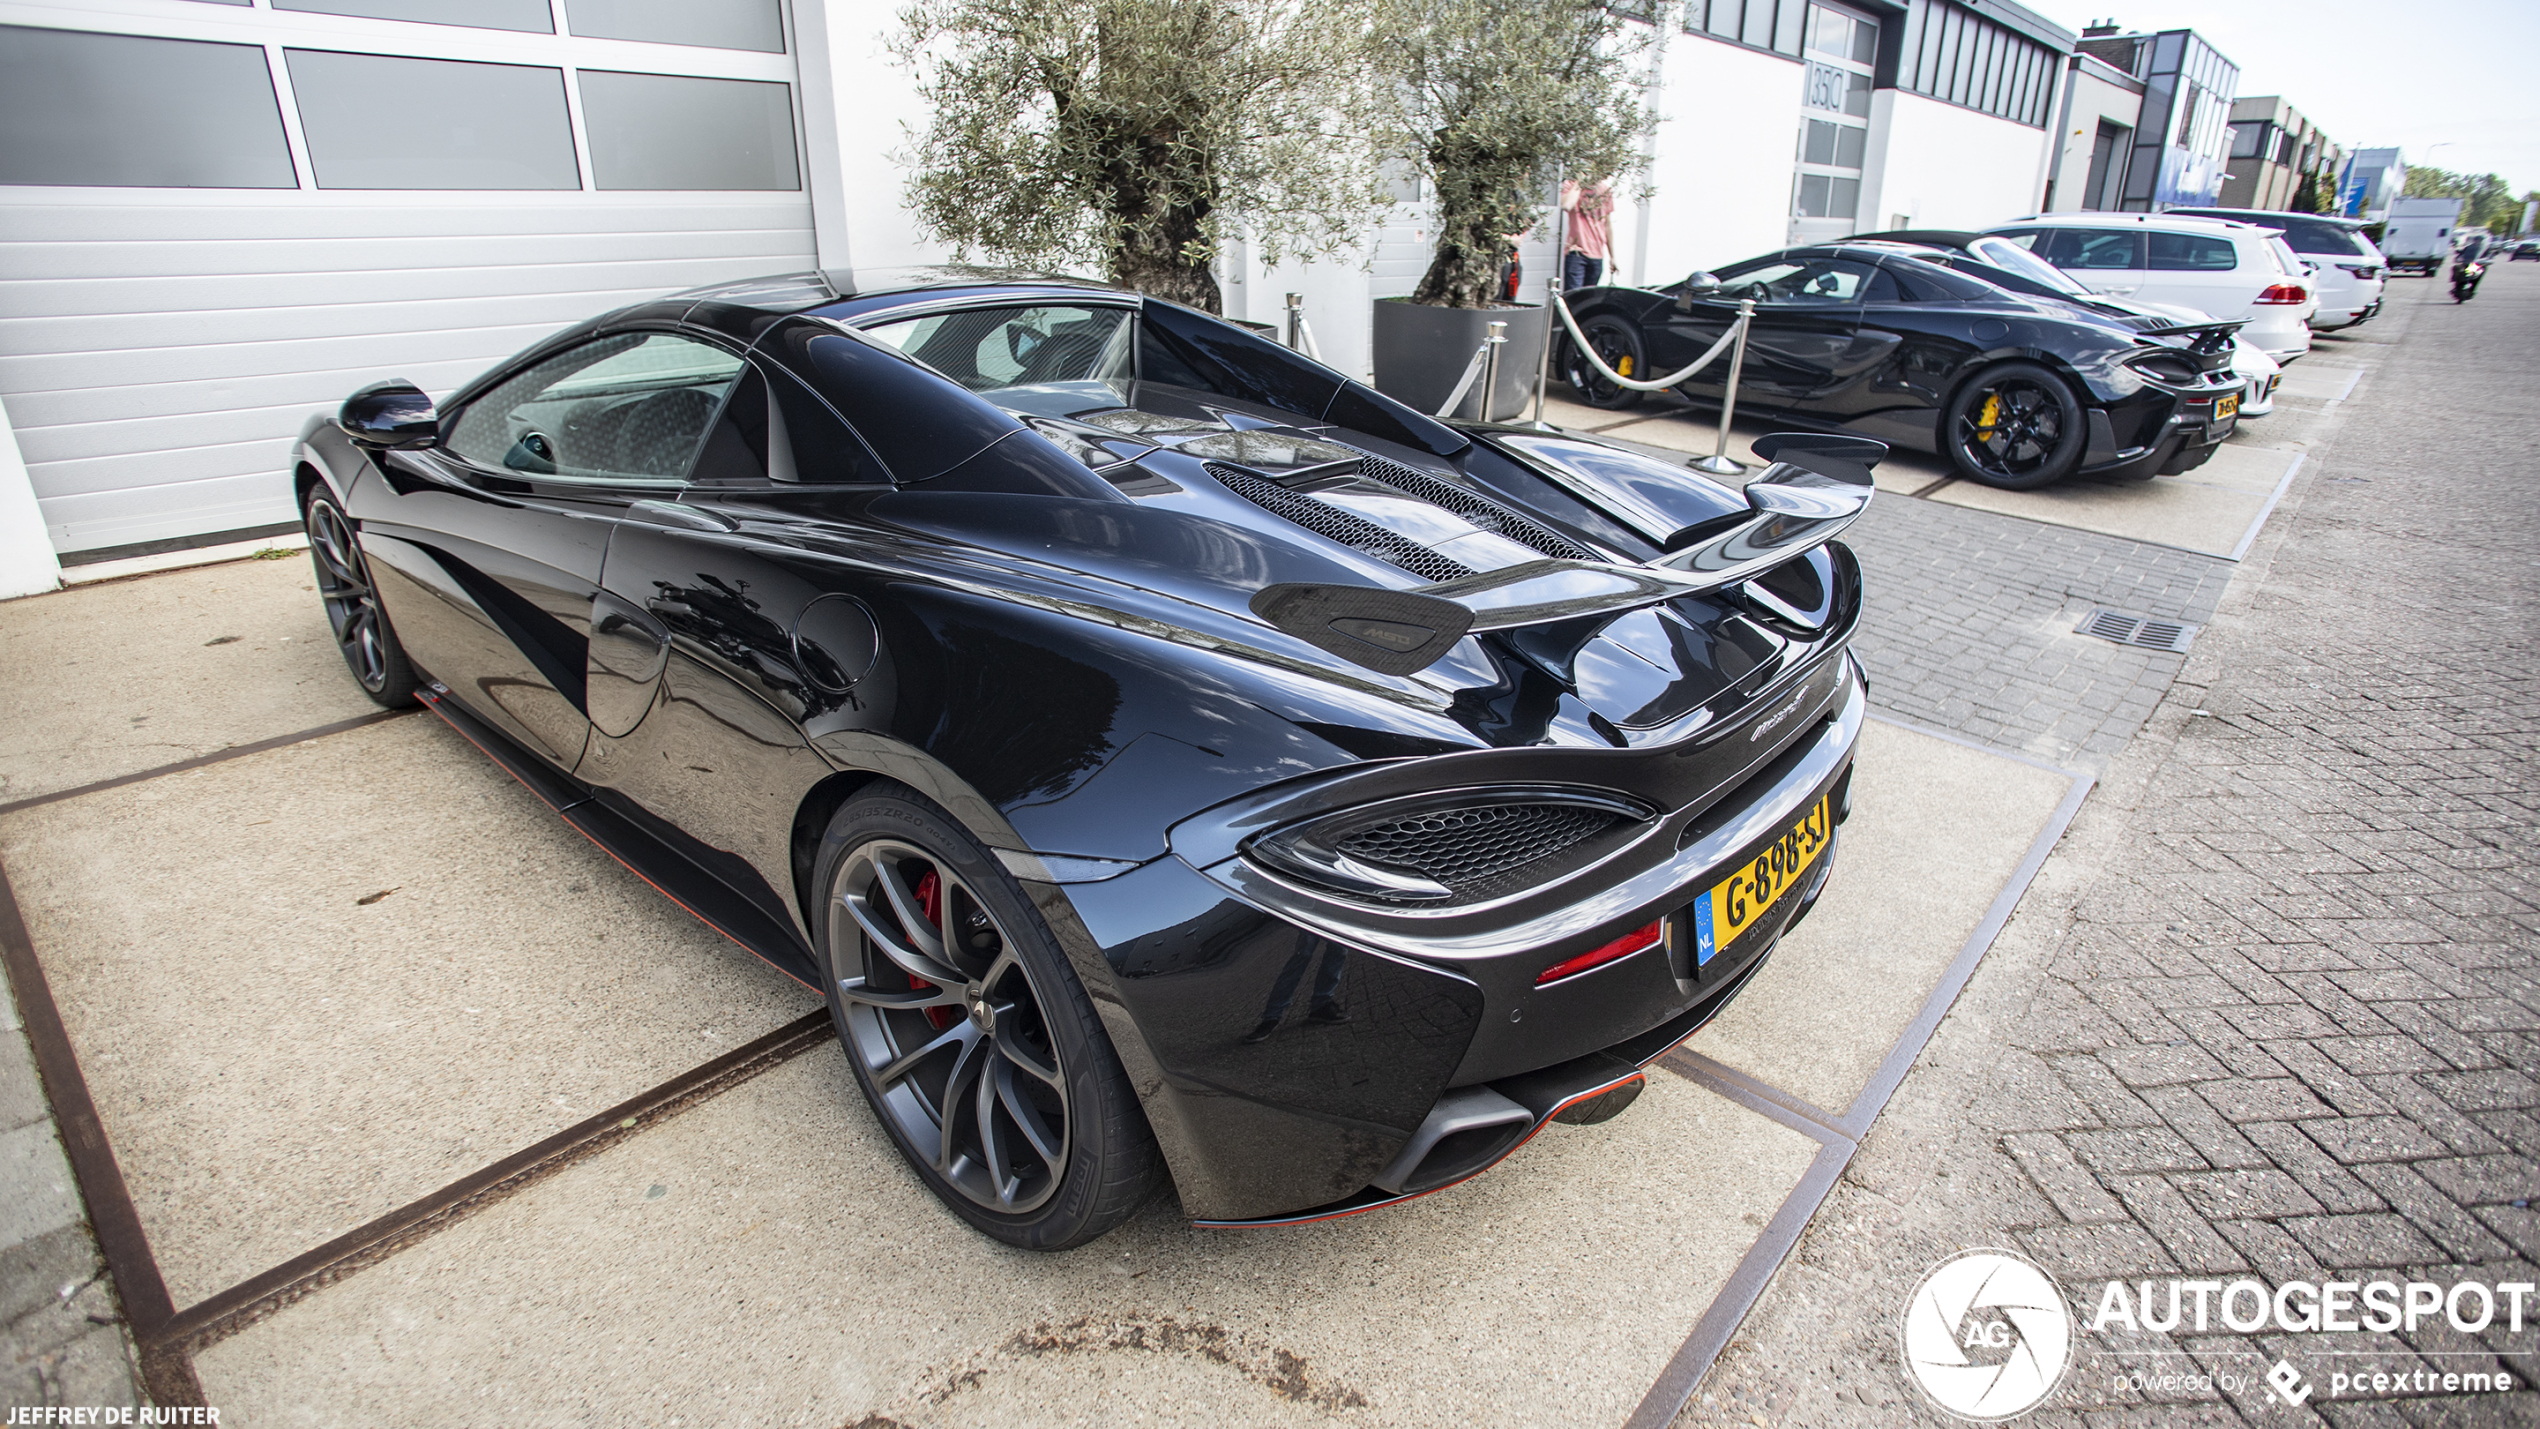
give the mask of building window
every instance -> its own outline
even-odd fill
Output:
[[[556,68],[289,49],[288,68],[318,187],[332,189],[457,190],[554,190],[581,188],[561,73]]]
[[[1956,5],[1936,1],[1916,6],[1904,22],[1903,45],[1897,68],[1897,87],[2036,128],[2047,125],[2057,58],[2053,50]]]
[[[585,70],[579,78],[596,188],[604,190],[796,190],[800,184],[789,86],[774,82]]]
[[[547,0],[270,0],[273,9],[537,33],[554,32]]]
[[[1804,0],[1687,0],[1682,11],[1683,30],[1796,58],[1802,53],[1807,37],[1807,14],[1812,7]]]
[[[18,27],[0,28],[0,184],[28,185],[241,188],[296,188],[297,182],[263,49],[253,46]]]
[[[785,45],[779,0],[567,0],[567,22],[574,35],[690,46],[783,53]]]

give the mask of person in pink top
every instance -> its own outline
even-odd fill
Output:
[[[1602,180],[1584,186],[1566,179],[1561,187],[1559,204],[1566,217],[1566,238],[1563,262],[1563,284],[1566,291],[1599,285],[1610,256],[1610,224],[1613,202],[1610,186]]]

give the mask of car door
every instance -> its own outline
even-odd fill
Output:
[[[1699,293],[1659,313],[1667,339],[1653,345],[1652,366],[1663,372],[1682,365],[1710,346],[1734,319],[1740,302],[1751,298],[1756,302],[1741,379],[1741,401],[1751,398],[1762,405],[1786,407],[1804,403],[1834,386],[1846,366],[1858,332],[1865,293],[1877,270],[1871,261],[1803,251],[1726,271],[1716,292]],[[1699,394],[1717,396],[1724,388],[1728,371],[1724,357],[1685,385]]]
[[[703,865],[769,915],[803,932],[789,898],[792,816],[803,796],[832,769],[807,742],[805,726],[871,711],[877,682],[865,679],[878,652],[878,633],[865,604],[835,591],[834,563],[810,563],[780,537],[796,520],[817,524],[826,540],[863,504],[892,489],[878,460],[828,406],[762,353],[753,356],[724,402],[683,487],[636,500],[611,532],[600,592],[592,604],[588,675],[591,746],[579,778],[688,836]]]
[[[2004,235],[2022,243],[2093,291],[2119,297],[2134,297],[2146,279],[2144,234],[2135,228],[2073,226],[2023,230],[2006,230]]]
[[[473,711],[567,772],[580,765],[588,741],[587,668],[593,609],[612,530],[635,501],[676,495],[742,362],[737,354],[687,335],[641,330],[607,334],[542,357],[488,387],[444,421],[442,442],[428,449],[392,453],[386,468],[388,494],[356,508],[389,617],[419,665]]]

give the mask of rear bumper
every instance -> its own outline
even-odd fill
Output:
[[[1549,965],[1683,910],[1716,883],[1772,846],[1822,797],[1840,812],[1866,710],[1866,689],[1848,652],[1835,652],[1840,678],[1801,677],[1805,732],[1763,755],[1720,795],[1655,819],[1647,854],[1564,883],[1558,908],[1513,907],[1478,922],[1452,918],[1433,928],[1385,927],[1315,916],[1289,893],[1254,881],[1244,866],[1170,855],[1111,881],[1032,890],[1095,998],[1164,1150],[1188,1216],[1207,1224],[1272,1224],[1351,1214],[1438,1189],[1496,1164],[1561,1109],[1614,1090],[1729,1004],[1822,891],[1839,848],[1830,844],[1755,924],[1697,968],[1687,941],[1658,944],[1542,987],[1534,979]],[[1692,740],[1650,752],[1652,764],[1684,765]],[[1741,724],[1708,742],[1748,744]]]
[[[1552,1066],[1448,1090],[1367,1187],[1352,1195],[1306,1210],[1249,1217],[1196,1218],[1195,1224],[1215,1228],[1283,1226],[1340,1218],[1394,1206],[1448,1188],[1486,1172],[1517,1152],[1550,1122],[1558,1119],[1603,1120],[1639,1094],[1647,1066],[1700,1031],[1760,974],[1783,937],[1811,911],[1829,883],[1840,838],[1815,864],[1787,913],[1777,912],[1766,936],[1747,935],[1755,947],[1712,989],[1684,1010],[1634,1037]]]

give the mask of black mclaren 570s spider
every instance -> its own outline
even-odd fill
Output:
[[[1757,444],[1773,463],[1741,492],[1611,445],[1518,428],[1444,425],[1218,318],[1090,283],[955,269],[766,279],[640,304],[556,334],[435,403],[408,383],[374,385],[304,431],[295,470],[326,610],[353,674],[383,704],[423,701],[594,839],[715,928],[825,997],[855,1077],[916,1175],[972,1226],[1026,1248],[1076,1246],[1122,1221],[1168,1177],[1195,1221],[1260,1224],[1350,1214],[1436,1190],[1492,1166],[1550,1120],[1602,1121],[1638,1094],[1642,1068],[1720,1012],[1818,898],[1830,873],[1867,692],[1848,645],[1863,606],[1859,565],[1834,536],[1867,507],[1878,442],[1802,433]]]
[[[1877,243],[1836,243],[1783,250],[1656,290],[1611,286],[1574,291],[1566,299],[1591,348],[1623,377],[1650,380],[1679,370],[1714,346],[1735,320],[1742,300],[1755,302],[1737,401],[1739,412],[1827,431],[1847,432],[1940,454],[1966,479],[2011,490],[2039,488],[2077,473],[2124,480],[2181,473],[2202,464],[2234,428],[2244,380],[2232,371],[2232,322],[2132,328],[2059,299],[2030,296]],[[1621,409],[1642,397],[1591,368],[1565,337],[1559,366],[1570,384],[1591,405]],[[1719,359],[1672,390],[1698,402],[1720,404],[1730,363]]]

